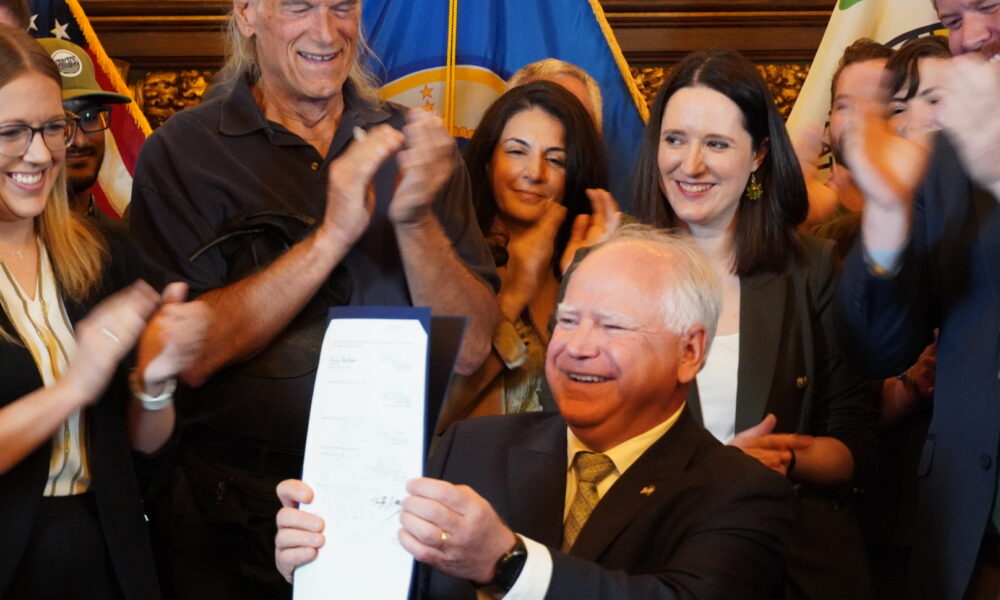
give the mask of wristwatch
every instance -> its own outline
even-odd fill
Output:
[[[475,587],[490,595],[501,596],[509,592],[516,582],[523,568],[527,558],[527,551],[524,541],[519,535],[515,534],[515,544],[497,560],[494,577],[488,582],[481,584],[474,583]]]

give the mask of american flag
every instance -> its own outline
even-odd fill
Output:
[[[135,102],[113,105],[112,124],[106,134],[105,157],[93,192],[98,207],[112,216],[121,217],[130,200],[133,172],[142,143],[151,132],[148,122]],[[28,30],[35,38],[54,37],[70,41],[85,49],[94,63],[97,82],[103,89],[131,96],[131,91],[100,43],[78,0],[31,0],[31,20]]]

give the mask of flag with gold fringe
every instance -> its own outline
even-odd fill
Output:
[[[628,208],[627,183],[641,140],[647,110],[598,0],[366,0],[363,4],[363,18],[370,46],[379,60],[372,66],[385,84],[381,91],[384,98],[409,106],[425,106],[440,113],[457,139],[470,138],[483,112],[506,88],[505,80],[524,65],[549,57],[575,64],[590,73],[600,85],[603,97],[603,137],[608,153],[611,188],[624,208]]]
[[[106,132],[105,155],[98,179],[93,191],[98,207],[112,216],[121,216],[130,201],[133,171],[142,143],[151,132],[148,122],[136,103],[112,105],[112,120],[110,129]],[[130,90],[102,46],[78,0],[31,0],[31,20],[29,31],[35,38],[54,37],[70,41],[84,48],[94,63],[97,82],[105,90],[131,96]]]
[[[891,47],[897,47],[909,39],[935,33],[944,34],[933,7],[931,0],[833,0],[835,4],[830,20],[805,82],[787,123],[789,131],[794,137],[805,127],[812,125],[822,127],[827,122],[831,101],[830,90],[831,80],[845,49],[858,38],[868,38]]]

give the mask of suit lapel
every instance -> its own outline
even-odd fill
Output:
[[[562,535],[562,518],[565,501],[567,458],[566,425],[562,419],[553,418],[546,421],[545,426],[528,444],[510,447],[509,454],[507,480],[509,504],[508,523],[512,529],[546,545],[559,547]]]
[[[696,434],[699,428],[689,411],[684,410],[677,423],[661,438],[652,445],[615,483],[600,501],[582,529],[570,553],[586,560],[596,561],[607,548],[636,517],[650,506],[658,506],[670,495],[676,481],[682,474],[690,460],[696,446]]]
[[[764,416],[774,377],[774,372],[781,343],[783,323],[787,298],[787,279],[783,274],[763,273],[741,278],[739,361],[737,381],[736,433],[758,423]]]

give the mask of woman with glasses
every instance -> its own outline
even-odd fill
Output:
[[[183,303],[184,286],[172,285],[159,297],[145,282],[134,283],[137,260],[123,238],[107,234],[69,210],[65,179],[65,151],[76,130],[77,120],[62,109],[59,72],[47,53],[24,32],[0,25],[0,361],[0,597],[11,599],[86,598],[144,600],[159,597],[130,447],[140,451],[159,448],[173,432],[174,415],[170,399],[175,376],[196,354],[207,322],[200,303]],[[139,340],[135,369],[128,378],[117,365]]]

